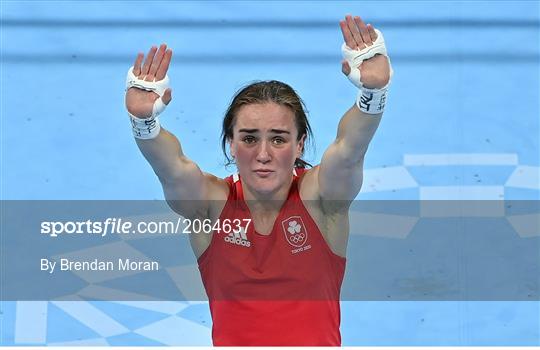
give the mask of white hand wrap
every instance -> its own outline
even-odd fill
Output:
[[[342,51],[343,57],[348,63],[351,70],[348,76],[348,78],[354,85],[360,89],[356,102],[359,109],[365,113],[372,114],[378,114],[383,112],[386,100],[387,93],[390,82],[384,87],[380,89],[369,89],[364,86],[361,81],[361,73],[359,68],[362,62],[373,57],[377,54],[384,55],[388,60],[390,67],[390,78],[392,77],[393,73],[385,45],[384,38],[382,34],[379,30],[375,29],[377,36],[377,38],[373,44],[360,50],[354,50],[350,48],[344,43],[342,45]]]
[[[132,87],[154,92],[159,96],[154,103],[151,116],[148,118],[139,118],[133,115],[128,111],[130,117],[133,130],[133,134],[136,138],[145,139],[156,138],[160,131],[160,125],[158,115],[162,113],[165,110],[166,106],[162,99],[164,93],[169,86],[169,79],[167,75],[161,81],[152,81],[152,82],[143,80],[134,75],[132,66],[128,71],[126,82],[126,91]]]

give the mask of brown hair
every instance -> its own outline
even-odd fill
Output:
[[[233,160],[228,155],[226,149],[227,142],[233,138],[233,129],[236,119],[236,114],[242,106],[252,104],[259,104],[269,102],[273,102],[289,108],[293,111],[295,118],[295,122],[298,132],[297,142],[306,134],[304,145],[309,141],[311,143],[313,136],[312,130],[308,120],[305,105],[294,89],[288,85],[279,81],[272,80],[270,81],[257,81],[246,86],[237,91],[224,117],[223,122],[221,136],[221,143],[223,152],[227,160],[226,166],[233,164]],[[294,167],[304,168],[312,165],[302,159],[296,158]],[[304,149],[301,150],[303,155]]]

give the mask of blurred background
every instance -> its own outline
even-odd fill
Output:
[[[225,168],[219,141],[221,119],[235,91],[253,80],[276,79],[292,85],[306,102],[315,136],[315,147],[306,153],[306,159],[315,164],[335,137],[339,118],[354,103],[356,90],[341,73],[339,20],[347,13],[359,15],[384,33],[394,72],[385,114],[366,156],[364,185],[358,199],[395,199],[540,200],[539,108],[540,8],[538,1],[256,1],[114,1],[1,1],[1,200],[104,200],[163,199],[160,184],[134,143],[124,105],[125,75],[138,52],[147,52],[150,46],[166,42],[175,52],[169,73],[174,98],[161,119],[163,126],[179,137],[185,153],[205,171],[224,178],[235,170]],[[0,345],[210,345],[211,322],[206,302],[12,302],[0,304]],[[343,345],[540,345],[540,305],[538,301],[370,302],[343,302],[342,327]],[[523,238],[538,246],[538,234]]]

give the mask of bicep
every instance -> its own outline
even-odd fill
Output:
[[[210,183],[210,175],[203,173],[196,163],[184,158],[179,160],[178,169],[177,173],[167,179],[160,179],[166,200],[171,208],[179,214],[185,217],[206,216],[209,199],[208,195]]]
[[[363,179],[363,165],[364,157],[352,156],[343,144],[336,140],[334,143],[329,146],[323,156],[319,167],[317,179],[320,196],[323,200],[340,200],[351,201],[355,199],[361,188]]]
[[[201,171],[197,164],[186,159],[181,172],[167,181],[162,181],[163,188],[166,200],[171,209],[183,217],[191,220],[196,219],[206,220],[207,219],[215,220],[221,212],[228,196],[229,188],[225,180]],[[209,246],[213,235],[211,234],[190,234],[190,243],[196,258],[199,258]]]

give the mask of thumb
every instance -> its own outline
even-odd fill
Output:
[[[161,99],[165,105],[168,105],[172,99],[172,91],[169,87],[168,89],[166,89]]]
[[[345,60],[344,60],[341,62],[342,66],[342,72],[347,76],[351,73],[351,69],[347,61]]]

